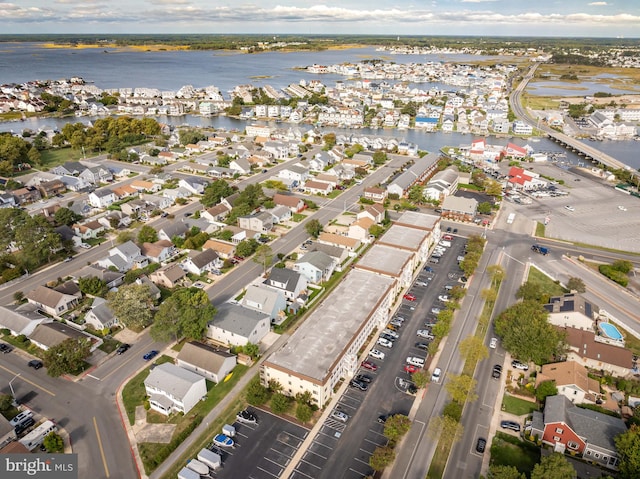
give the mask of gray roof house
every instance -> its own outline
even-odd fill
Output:
[[[272,268],[267,279],[263,283],[272,288],[282,291],[285,297],[290,300],[294,300],[299,297],[300,294],[307,289],[307,281],[306,277],[296,271],[286,268]]]
[[[575,406],[564,394],[546,397],[544,413],[534,411],[531,429],[531,434],[540,438],[542,443],[553,447],[554,451],[561,453],[569,452],[580,456],[584,459],[595,462],[611,469],[617,469],[619,459],[614,440],[616,436],[627,431],[627,427],[621,419],[588,409]]]
[[[287,306],[285,296],[281,290],[269,288],[262,284],[252,284],[247,287],[246,292],[241,303],[244,307],[267,314],[271,317],[272,322],[278,324],[286,319],[285,312]]]
[[[109,307],[105,299],[98,297],[94,299],[91,309],[85,314],[85,322],[93,327],[94,329],[99,330],[110,328],[117,325],[118,321]]]
[[[128,241],[109,250],[109,256],[98,261],[98,265],[107,269],[111,266],[114,266],[118,271],[123,272],[135,268],[141,268],[148,265],[148,259],[141,255],[141,250],[136,244],[131,241]]]
[[[8,329],[12,335],[17,336],[22,334],[28,336],[32,333],[39,324],[53,321],[48,317],[43,315],[38,311],[38,307],[30,303],[25,303],[20,305],[12,305],[0,306],[0,328]]]
[[[311,283],[318,284],[329,279],[335,268],[335,262],[330,256],[323,252],[319,251],[313,251],[307,253],[296,261],[294,266],[294,270],[302,274]]]
[[[223,262],[215,251],[211,249],[205,249],[202,251],[195,250],[190,252],[188,256],[182,263],[183,267],[187,269],[190,273],[198,275],[204,274],[210,272],[215,269],[222,267]]]
[[[239,227],[247,230],[263,232],[264,233],[271,231],[273,228],[273,216],[268,212],[265,211],[255,214],[238,217],[238,225]]]
[[[237,357],[226,350],[215,348],[200,342],[193,341],[184,344],[177,357],[177,365],[184,369],[191,371],[215,383],[219,383],[233,370],[237,363]]]
[[[38,307],[51,316],[58,317],[77,306],[78,302],[78,297],[74,295],[68,294],[40,285],[36,289],[29,292],[24,296],[28,301],[28,302]]]
[[[453,196],[446,196],[443,201],[441,206],[442,212],[442,217],[465,221],[472,221],[477,211],[478,201],[473,198],[468,198]]]
[[[88,168],[81,163],[76,161],[68,161],[63,164],[52,168],[51,172],[58,175],[63,175],[78,176],[82,172]]]
[[[162,240],[167,240],[172,241],[172,238],[177,237],[184,238],[186,233],[189,229],[189,226],[185,223],[181,221],[174,221],[161,228],[158,232],[158,238]]]
[[[124,282],[124,274],[116,271],[112,271],[97,265],[88,265],[79,270],[75,275],[76,278],[96,277],[105,282],[109,289],[117,287]]]
[[[36,327],[33,333],[28,336],[31,342],[45,351],[71,338],[76,339],[84,339],[89,342],[92,342],[91,337],[81,331],[60,322],[54,321],[47,323],[42,323]],[[93,343],[92,350],[102,343],[102,341]]]
[[[209,338],[220,344],[238,346],[245,345],[249,343],[258,344],[270,330],[270,318],[267,314],[252,310],[236,304],[228,303],[224,303],[219,307],[216,315],[213,320],[208,323],[206,335]]]
[[[205,378],[193,372],[189,371],[171,363],[163,363],[154,368],[144,382],[146,392],[149,397],[151,409],[165,415],[177,412],[188,413],[207,392]]]
[[[185,188],[194,194],[203,195],[205,187],[210,183],[206,180],[201,178],[186,177],[188,178],[181,178],[177,186]]]
[[[396,194],[400,197],[404,197],[412,185],[422,182],[430,173],[434,171],[437,166],[439,155],[435,153],[429,153],[422,158],[416,159],[414,164],[399,176],[392,180],[390,184],[386,187],[389,194]]]

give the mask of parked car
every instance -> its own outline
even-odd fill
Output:
[[[33,359],[35,360],[31,360],[28,362],[28,366],[36,370],[37,370],[43,367],[43,362],[39,360]]]
[[[438,298],[439,301],[444,302],[449,302],[450,300],[448,295],[439,295]]]
[[[366,361],[366,360],[361,363],[361,365],[362,367],[369,370],[373,371],[377,371],[378,367],[376,364],[370,361]]]
[[[476,451],[481,454],[484,453],[486,446],[486,440],[483,438],[478,438],[476,445]]]
[[[506,421],[501,421],[500,426],[501,424],[501,428],[512,430],[518,432],[519,432],[521,428],[519,424],[517,422],[504,420]]]
[[[424,359],[418,357],[412,356],[410,356],[406,358],[406,363],[420,368],[424,367]]]
[[[391,348],[393,347],[393,343],[389,340],[382,337],[380,337],[379,339],[378,337],[377,344],[379,345],[386,348]]]
[[[492,378],[497,379],[499,379],[501,376],[502,370],[502,366],[500,365],[494,365],[492,372]]]
[[[416,301],[416,297],[414,295],[407,293],[405,294],[404,294],[403,298],[409,301]]]
[[[347,414],[341,411],[334,410],[331,414],[331,417],[335,419],[344,423],[348,422],[349,417]]]
[[[434,308],[431,308],[431,313],[436,315],[440,313],[441,311],[441,309],[436,307],[432,307]]]
[[[428,286],[428,282],[423,281],[419,280],[414,283],[418,286],[420,286],[424,287]]]
[[[10,426],[14,427],[27,421],[28,419],[33,417],[33,412],[29,410],[25,410],[20,412],[9,421]]]
[[[13,349],[13,347],[9,345],[4,343],[0,343],[0,352],[4,354],[11,352]]]
[[[91,245],[87,243],[82,243],[81,242],[80,247],[86,249],[90,249],[91,247]]]
[[[366,391],[368,388],[368,384],[361,381],[355,380],[357,379],[352,379],[349,384],[351,388],[352,387],[358,389],[362,391]]]
[[[130,344],[124,343],[117,348],[116,353],[119,355],[123,354],[125,352],[131,347]]]
[[[431,273],[434,273],[434,269],[432,267],[428,266],[427,265],[424,269],[424,271]]]
[[[391,342],[391,343],[395,342],[396,338],[385,333],[383,333],[379,336],[382,338],[386,340]]]
[[[417,342],[416,344],[415,342],[415,347],[422,350],[427,351],[429,347],[429,343],[425,342]]]
[[[495,349],[497,346],[497,342],[498,342],[497,338],[493,337],[490,341],[490,348]]]
[[[236,416],[236,420],[241,423],[250,424],[257,424],[257,418],[254,414],[249,411],[245,409],[246,410],[239,411]]]
[[[395,331],[389,329],[385,329],[384,331],[383,329],[383,333],[393,337],[397,339],[399,338],[399,334]]]
[[[381,415],[377,417],[377,422],[382,424],[386,423],[387,419],[392,415]]]
[[[377,349],[371,349],[373,350],[369,351],[369,356],[370,356],[375,359],[384,360],[385,356],[385,353]]]
[[[420,368],[414,365],[410,364],[406,364],[404,367],[404,371],[407,373],[412,374],[417,372]]]
[[[156,350],[151,350],[143,355],[143,358],[145,361],[149,361],[159,354],[160,353]]]
[[[527,371],[529,368],[528,364],[524,363],[521,362],[517,360],[513,360],[511,364],[513,368]]]
[[[353,379],[357,379],[355,380],[366,383],[372,383],[370,382],[374,379],[372,377],[366,374],[359,374]]]
[[[439,263],[439,259],[437,258],[431,257],[429,260],[430,263],[437,264]]]
[[[23,421],[16,425],[14,428],[16,435],[19,435],[35,424],[35,419],[34,421],[33,417],[28,417]]]
[[[417,336],[433,340],[434,338],[434,336],[427,330],[421,329],[416,332]]]
[[[566,209],[571,212],[575,211],[575,208],[574,207],[570,205],[566,205],[565,208]]]

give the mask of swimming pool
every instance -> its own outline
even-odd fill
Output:
[[[622,334],[618,331],[616,327],[610,323],[605,322],[601,322],[598,326],[603,334],[609,338],[614,340],[619,341],[623,339]]]

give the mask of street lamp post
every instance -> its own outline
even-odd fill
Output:
[[[21,374],[22,373],[18,373],[9,381],[9,385],[10,389],[14,404],[16,403],[16,398],[14,390],[12,386],[13,381],[18,378]]]

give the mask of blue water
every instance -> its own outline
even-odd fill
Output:
[[[614,325],[604,322],[599,323],[599,327],[603,333],[605,335],[614,340],[622,340],[623,338],[622,334],[620,333]]]
[[[583,81],[574,83],[570,83],[559,81],[537,81],[528,84],[526,90],[529,94],[541,96],[587,96],[592,95],[598,92],[608,93],[616,95],[640,93],[640,88],[634,85],[628,84],[623,87],[619,88],[607,84],[590,81]]]

